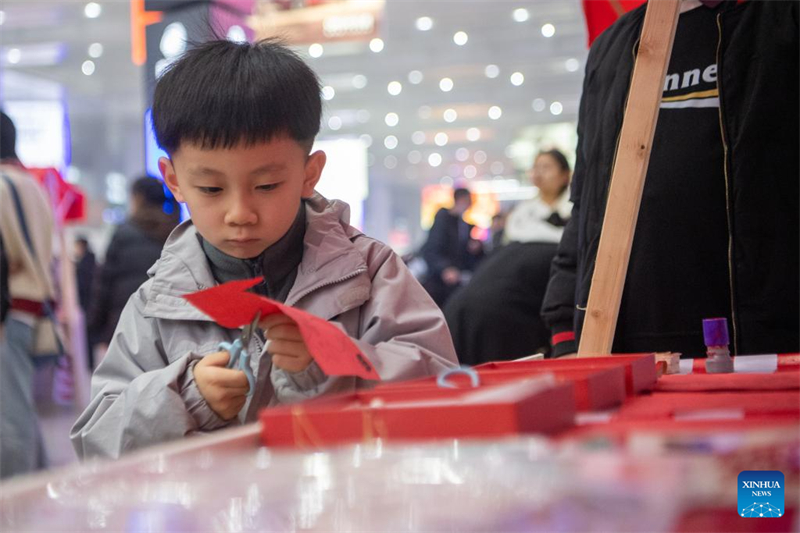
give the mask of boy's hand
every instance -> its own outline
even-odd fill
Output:
[[[193,371],[196,384],[201,394],[214,412],[224,420],[230,420],[234,418],[245,404],[247,394],[249,390],[249,386],[245,372],[226,368],[230,356],[227,350],[206,355],[196,364]]]
[[[283,370],[294,373],[303,371],[310,365],[313,359],[294,320],[285,315],[277,313],[268,316],[261,321],[259,325],[264,331],[267,342],[267,351],[271,356],[273,365]]]

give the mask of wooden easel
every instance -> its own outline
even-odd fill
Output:
[[[578,358],[607,355],[611,352],[636,224],[656,126],[666,72],[671,54],[679,12],[680,0],[649,0],[647,7],[614,163],[609,193],[578,354]]]

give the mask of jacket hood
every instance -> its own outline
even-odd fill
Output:
[[[349,205],[338,200],[329,201],[316,192],[312,198],[306,200],[306,217],[307,225],[304,240],[303,258],[298,268],[298,275],[286,301],[286,305],[291,305],[318,286],[328,284],[362,271],[366,271],[366,262],[350,240],[361,233],[349,226]],[[196,228],[190,218],[174,229],[165,244],[161,257],[148,271],[151,284],[145,313],[154,317],[191,320],[210,320],[207,316],[192,306],[182,296],[217,285],[201,245]]]

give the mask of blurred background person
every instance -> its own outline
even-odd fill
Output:
[[[50,203],[38,181],[26,171],[16,154],[16,127],[5,113],[0,112],[0,232],[3,244],[3,255],[8,265],[8,294],[12,300],[0,336],[0,452],[0,479],[37,470],[46,467],[46,456],[34,400],[33,383],[36,366],[35,361],[36,325],[47,313],[46,306],[52,306],[55,288],[50,269],[54,228]]]
[[[95,276],[96,266],[96,260],[95,255],[91,249],[88,241],[85,237],[79,236],[74,240],[74,258],[78,298],[79,304],[83,312],[85,317],[89,316],[89,312],[92,292],[93,281]],[[88,319],[87,317],[86,325],[87,353],[87,362],[90,370],[94,368],[93,358],[92,341],[89,330]]]
[[[147,278],[147,271],[160,257],[163,246],[171,232],[179,222],[179,206],[171,195],[166,193],[162,181],[146,176],[135,180],[131,188],[130,203],[130,216],[115,231],[106,251],[105,262],[99,271],[93,291],[93,299],[90,306],[89,330],[101,357],[111,339],[122,311],[129,298]]]
[[[463,219],[464,214],[472,204],[471,192],[465,188],[456,188],[453,193],[454,205],[451,209],[442,208],[436,214],[428,238],[421,251],[422,256],[428,265],[427,278],[423,285],[437,304],[442,308],[450,296],[460,285],[468,282],[472,272],[483,257],[482,243],[470,237],[473,226]]]
[[[468,285],[455,293],[444,309],[459,360],[463,364],[474,365],[489,361],[513,359],[541,352],[549,354],[548,330],[540,317],[540,311],[549,276],[550,266],[571,209],[567,191],[571,173],[567,158],[558,150],[548,150],[540,153],[535,159],[531,174],[533,184],[539,189],[534,199],[519,203],[509,214],[504,231],[508,244],[495,251],[479,268]]]

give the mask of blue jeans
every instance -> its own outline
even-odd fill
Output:
[[[33,344],[33,327],[8,316],[3,329],[3,335],[0,341],[0,479],[36,470],[46,466],[45,452],[33,395],[33,381],[35,366],[30,354]]]

